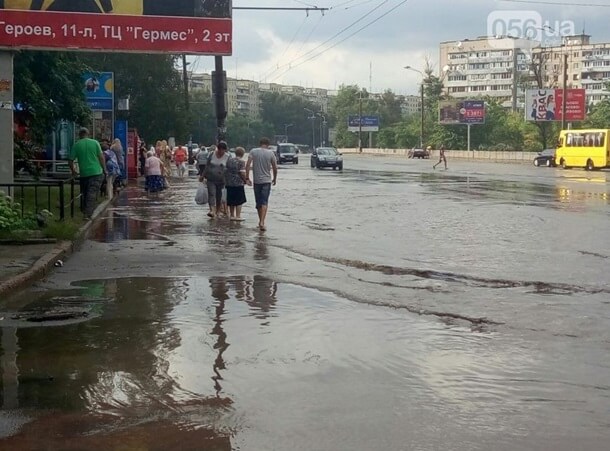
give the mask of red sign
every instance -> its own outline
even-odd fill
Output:
[[[42,11],[0,10],[0,48],[34,48],[80,50],[130,51],[219,55],[230,55],[232,51],[232,20],[228,18],[143,16],[112,14],[65,13]]]
[[[585,119],[586,115],[586,98],[585,89],[567,89],[567,100],[565,108],[566,110],[566,121],[581,121]],[[563,116],[563,89],[557,89],[556,93],[558,109],[556,115],[557,120],[561,121]]]

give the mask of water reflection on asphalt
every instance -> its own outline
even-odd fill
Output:
[[[252,204],[245,205],[245,224],[205,218],[205,209],[194,205],[195,180],[175,181],[172,191],[148,198],[140,189],[129,189],[99,223],[89,243],[48,281],[1,304],[2,350],[2,400],[0,449],[176,449],[254,449],[331,450],[408,449],[504,450],[525,449],[605,449],[609,434],[610,384],[608,377],[610,243],[607,238],[609,186],[606,173],[584,174],[526,167],[450,162],[450,171],[423,170],[422,161],[350,158],[343,173],[282,166],[279,186],[273,191],[268,233],[258,232]]]

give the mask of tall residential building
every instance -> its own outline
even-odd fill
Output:
[[[313,88],[306,88],[298,86],[285,85],[270,83],[259,83],[255,81],[229,78],[227,80],[227,111],[229,115],[240,114],[246,115],[254,119],[260,117],[261,99],[261,95],[266,92],[275,92],[287,95],[298,95],[316,105],[320,111],[328,111],[329,101],[329,93],[327,89]],[[204,90],[212,93],[212,83],[211,74],[199,74],[193,73],[189,75],[189,85],[191,90]]]
[[[412,115],[420,113],[421,109],[421,96],[415,95],[406,95],[403,102],[401,106],[403,114],[408,115]]]
[[[523,39],[483,37],[471,40],[444,42],[440,44],[440,67],[444,69],[441,77],[450,96],[463,99],[489,96],[496,98],[507,108],[524,109],[524,101],[523,80],[530,80],[530,84],[535,87],[533,66],[540,72],[543,88],[562,88],[564,81],[564,68],[567,68],[567,88],[585,88],[587,104],[595,104],[610,95],[606,85],[610,80],[610,43],[592,44],[590,35],[582,34],[574,36],[565,36],[561,45],[545,47],[541,47],[538,42]]]
[[[563,45],[559,46],[539,48],[535,51],[536,60],[541,66],[545,87],[556,88],[562,88],[564,81],[564,69],[567,61],[567,88],[585,88],[587,104],[594,104],[610,96],[610,91],[607,90],[606,85],[610,80],[610,43],[591,44],[591,36],[584,34],[573,36],[566,36],[563,40]]]
[[[523,108],[523,93],[519,85],[519,74],[528,70],[528,60],[531,56],[531,50],[537,47],[539,43],[530,40],[507,37],[481,37],[470,40],[441,42],[440,47],[440,66],[443,72],[440,76],[444,81],[448,94],[452,97],[460,99],[474,98],[488,96],[496,99],[507,108]]]

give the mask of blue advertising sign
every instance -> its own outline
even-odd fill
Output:
[[[115,121],[114,130],[115,131],[114,136],[120,140],[124,150],[123,154],[124,160],[124,167],[127,168],[128,131],[128,122],[124,120]]]
[[[87,103],[92,110],[108,110],[112,111],[114,107],[114,89],[113,72],[103,72],[101,73],[84,73],[82,77],[83,83],[83,90]]]
[[[367,132],[379,131],[379,116],[367,116],[349,115],[348,118],[348,130],[352,132],[356,132],[360,130]]]

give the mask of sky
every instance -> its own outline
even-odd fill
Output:
[[[318,11],[271,11],[233,10],[233,56],[223,59],[228,76],[252,80],[330,89],[337,89],[342,85],[358,85],[379,93],[389,88],[397,94],[416,94],[422,75],[403,68],[408,65],[423,71],[428,57],[438,73],[439,43],[443,41],[460,41],[488,35],[488,18],[492,15],[497,26],[512,26],[511,30],[523,30],[531,17],[537,20],[539,37],[547,41],[561,40],[560,35],[572,29],[592,35],[592,43],[610,42],[610,0],[600,0],[426,0],[233,0],[233,6],[301,7],[314,6],[330,9],[323,14]],[[192,58],[191,68],[198,72],[213,71],[214,58],[210,57]]]

